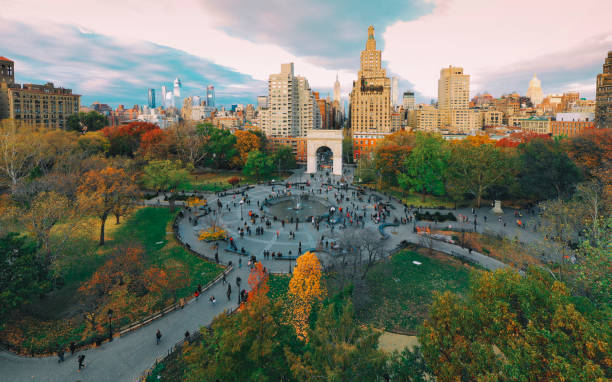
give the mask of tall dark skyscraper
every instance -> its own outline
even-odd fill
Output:
[[[148,90],[148,107],[153,109],[156,107],[155,90],[156,89],[151,88],[149,89]]]
[[[213,85],[209,85],[207,86],[206,99],[206,106],[211,107],[215,107],[215,94],[214,87]]]

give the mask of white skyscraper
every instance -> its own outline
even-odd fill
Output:
[[[336,101],[340,102],[341,98],[341,90],[340,83],[338,79],[338,74],[336,77],[336,80],[334,84],[334,101]]]
[[[167,95],[167,88],[164,84],[161,88],[161,99],[162,107],[165,108],[167,107],[166,101]]]
[[[181,82],[179,78],[176,78],[174,81],[174,95],[175,97],[179,97],[181,96],[181,92],[180,90],[182,86]]]
[[[398,103],[399,90],[398,87],[398,78],[396,77],[392,77],[391,92],[391,105],[395,107]]]
[[[307,135],[308,129],[319,128],[319,110],[310,87],[306,78],[301,76],[295,76],[293,63],[281,64],[281,73],[269,75],[269,83],[268,108],[260,112],[260,126],[269,137],[298,137]]]

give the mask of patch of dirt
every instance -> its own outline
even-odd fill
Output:
[[[411,351],[419,344],[417,336],[400,334],[389,332],[384,331],[379,339],[379,345],[382,350],[386,352],[392,352],[396,350],[400,352],[407,346]]]

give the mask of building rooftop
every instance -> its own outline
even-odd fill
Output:
[[[4,61],[13,62],[13,61],[3,56],[0,56],[0,61]]]

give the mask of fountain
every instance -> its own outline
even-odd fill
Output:
[[[310,195],[306,196],[296,194],[291,196],[278,198],[278,199],[268,201],[266,205],[266,212],[282,220],[299,219],[299,221],[303,221],[307,218],[313,216],[319,216],[327,214],[330,206],[328,201]]]
[[[297,197],[296,204],[294,208],[294,210],[300,210],[302,208],[301,205],[301,194],[298,194]]]

